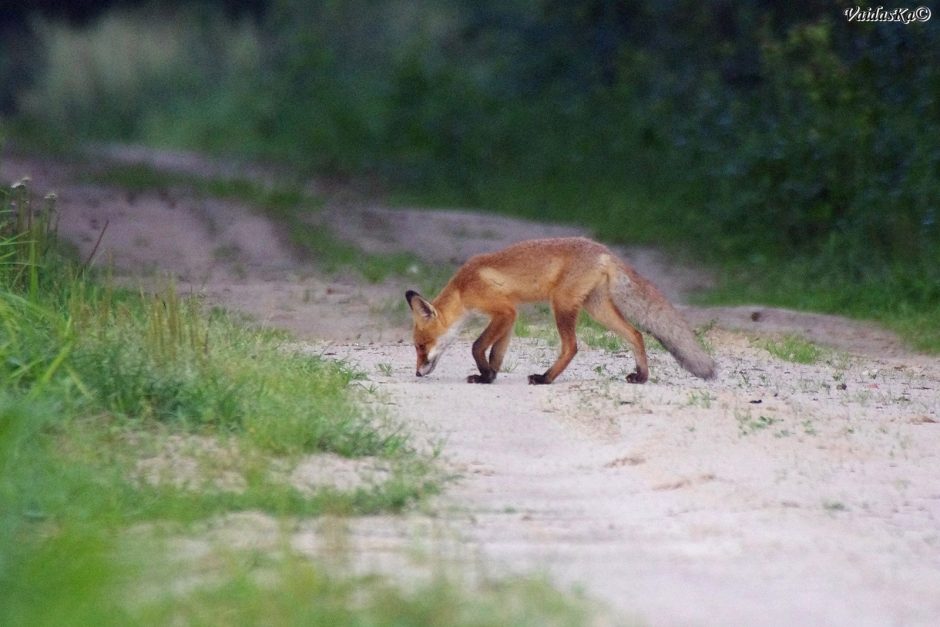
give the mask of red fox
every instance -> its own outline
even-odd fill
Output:
[[[435,300],[429,301],[411,289],[405,295],[414,319],[414,342],[417,355],[416,376],[426,376],[433,371],[441,355],[454,338],[465,315],[473,309],[491,317],[489,324],[472,346],[472,354],[480,373],[467,377],[468,383],[493,383],[500,369],[510,341],[519,303],[548,301],[552,308],[561,341],[561,353],[553,365],[542,374],[533,374],[528,377],[529,384],[550,384],[563,372],[577,352],[576,321],[582,307],[599,322],[632,344],[637,368],[626,377],[629,383],[645,383],[650,373],[642,335],[628,320],[655,336],[683,367],[698,377],[710,379],[716,375],[715,362],[701,347],[687,324],[656,287],[619,259],[606,246],[585,238],[558,238],[523,241],[497,252],[473,256],[453,276]]]

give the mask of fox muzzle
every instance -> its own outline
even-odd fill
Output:
[[[421,377],[429,375],[435,368],[440,355],[438,354],[435,358],[424,363],[419,365],[416,370],[416,376]]]

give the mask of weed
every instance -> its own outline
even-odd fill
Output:
[[[36,208],[28,188],[29,178],[14,183],[11,187],[0,189],[0,285],[26,293],[31,302],[36,302],[39,296],[40,284],[40,264],[51,260],[50,252],[55,243],[57,221],[55,214],[55,194],[48,194],[40,207]]]
[[[520,312],[515,321],[513,331],[513,335],[517,337],[524,338],[535,337],[533,326],[528,315],[526,315],[522,312]]]
[[[591,318],[591,317],[583,311],[579,317],[577,328],[577,334],[578,338],[591,348],[603,349],[612,352],[621,350],[623,346],[622,342],[618,336],[611,332],[605,327]]]
[[[709,409],[716,397],[706,390],[693,390],[688,393],[686,405],[692,407],[700,407],[705,409]]]
[[[518,337],[539,339],[551,346],[559,346],[559,339],[555,325],[550,322],[552,314],[549,306],[543,303],[538,303],[519,309],[514,327],[514,335]]]
[[[738,424],[739,430],[739,434],[743,436],[750,435],[763,430],[775,424],[779,423],[782,419],[769,416],[761,415],[756,418],[754,418],[749,410],[745,411],[735,410],[734,414]]]
[[[813,364],[818,362],[825,352],[814,344],[796,336],[787,336],[777,340],[767,340],[760,343],[761,347],[768,351],[777,358],[795,363],[806,364]]]

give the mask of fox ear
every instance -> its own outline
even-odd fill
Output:
[[[433,305],[419,294],[412,290],[408,290],[405,295],[408,304],[416,318],[420,318],[425,321],[429,320],[437,315],[436,310]]]

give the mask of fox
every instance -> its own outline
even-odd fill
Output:
[[[528,384],[551,384],[567,367],[577,352],[576,323],[581,309],[630,344],[635,360],[635,370],[626,376],[627,383],[642,384],[649,379],[649,367],[641,328],[655,337],[687,371],[703,379],[715,379],[717,371],[715,362],[699,343],[686,321],[657,288],[602,244],[584,237],[527,240],[513,244],[500,251],[473,256],[457,270],[436,298],[430,301],[414,290],[406,290],[405,297],[413,317],[413,338],[417,361],[416,376],[424,377],[432,373],[445,350],[452,343],[468,313],[475,310],[489,317],[488,325],[473,343],[471,352],[479,373],[467,377],[467,383],[489,384],[494,382],[500,370],[510,342],[519,304],[546,301],[550,304],[561,341],[561,350],[557,359],[545,372],[528,375]]]

